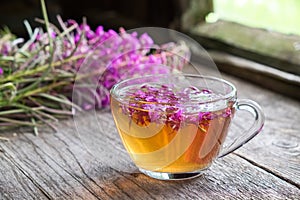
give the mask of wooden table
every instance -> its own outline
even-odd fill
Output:
[[[238,88],[240,98],[250,98],[260,103],[266,113],[266,121],[264,129],[258,136],[238,150],[222,159],[218,159],[203,175],[195,179],[183,181],[161,181],[149,178],[133,169],[132,164],[122,157],[125,152],[118,135],[109,111],[104,111],[88,114],[76,120],[81,132],[78,136],[73,120],[61,121],[57,126],[59,131],[55,133],[45,129],[38,137],[30,133],[18,131],[9,141],[0,141],[0,199],[300,199],[300,102],[288,98],[230,76],[224,75],[225,79],[232,81]],[[232,132],[238,132],[242,123],[247,125],[247,119],[239,119],[232,128]],[[13,133],[2,133],[2,136],[11,136]]]

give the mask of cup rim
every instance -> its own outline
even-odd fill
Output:
[[[128,82],[141,79],[146,79],[152,77],[161,77],[176,76],[180,76],[196,78],[208,79],[216,81],[221,82],[224,84],[225,84],[231,88],[231,91],[221,96],[222,97],[214,98],[213,100],[202,102],[197,102],[197,104],[203,104],[212,103],[224,100],[227,100],[236,97],[237,91],[235,86],[230,82],[221,78],[210,76],[198,74],[178,73],[170,74],[161,74],[149,75],[134,77],[126,79],[123,80],[117,83],[110,89],[110,93],[112,97],[113,97],[118,101],[122,103],[126,103],[122,101],[116,93],[117,89],[123,84],[127,82]],[[194,104],[190,104],[188,105],[192,105]]]

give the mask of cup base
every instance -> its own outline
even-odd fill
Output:
[[[155,172],[142,169],[139,169],[141,172],[150,177],[161,180],[185,180],[195,178],[203,174],[203,172],[193,172],[177,173],[173,173],[159,172]]]

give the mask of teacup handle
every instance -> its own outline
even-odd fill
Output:
[[[236,111],[247,111],[251,113],[254,117],[255,120],[249,130],[245,131],[242,135],[235,139],[234,140],[231,144],[223,148],[221,152],[218,157],[223,157],[239,148],[243,145],[249,141],[260,132],[264,124],[265,118],[264,114],[260,106],[255,102],[251,100],[245,99],[239,99],[241,100],[237,100],[236,107]]]

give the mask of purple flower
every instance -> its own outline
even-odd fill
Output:
[[[222,117],[227,118],[225,117],[230,117],[232,114],[231,108],[226,108],[224,112],[222,113]]]
[[[98,26],[95,32],[98,37],[101,37],[104,33],[104,31],[103,26]]]
[[[220,110],[208,112],[201,112],[201,105],[200,108],[198,103],[190,104],[194,97],[190,94],[201,92],[213,94],[213,91],[209,90],[200,90],[195,87],[188,87],[188,89],[179,89],[176,84],[156,84],[152,85],[148,84],[140,84],[140,85],[130,89],[123,94],[128,100],[128,104],[124,105],[120,105],[122,112],[132,119],[132,121],[141,126],[147,126],[151,123],[164,123],[174,131],[178,131],[183,126],[187,124],[192,124],[206,129],[210,126],[211,120],[228,117],[232,117],[232,108],[230,107]],[[184,99],[181,98],[183,94],[186,94]]]
[[[199,115],[199,119],[202,120],[211,120],[215,117],[214,116],[211,112],[200,112]]]
[[[5,55],[9,55],[9,51],[11,50],[11,46],[9,44],[5,43],[4,44],[3,43],[1,47],[0,45],[0,55],[7,56]]]
[[[2,68],[0,66],[0,75],[3,75],[4,72]]]
[[[151,37],[146,33],[142,34],[140,37],[140,41],[143,47],[148,48],[152,47],[154,43]]]
[[[94,108],[103,108],[109,106],[109,97],[108,92],[113,85],[124,79],[136,76],[143,76],[149,74],[165,74],[173,72],[174,69],[181,69],[185,63],[172,63],[170,57],[173,56],[172,49],[177,49],[181,44],[177,46],[173,43],[169,45],[155,45],[153,39],[146,33],[140,35],[136,32],[128,33],[121,27],[118,34],[115,30],[104,30],[103,26],[98,26],[94,31],[87,23],[79,24],[74,20],[67,20],[62,28],[64,29],[72,27],[74,29],[68,29],[68,34],[62,34],[52,27],[50,27],[50,33],[53,42],[56,47],[55,51],[54,62],[60,61],[66,59],[70,60],[70,62],[66,62],[61,66],[63,70],[73,73],[78,72],[86,57],[92,54],[88,63],[90,66],[80,72],[89,74],[95,71],[95,75],[90,76],[82,81],[83,85],[87,82],[93,85],[99,85],[95,92],[91,92],[92,88],[88,88],[88,86],[84,86],[81,92],[83,96],[90,97],[84,99],[79,104],[86,110]],[[39,52],[37,57],[41,58],[50,56],[50,52],[43,47],[48,45],[49,41],[48,34],[41,29],[35,29],[39,32],[35,34],[35,38],[30,38],[34,41],[28,46],[29,53]],[[158,94],[161,89],[154,88],[148,88],[144,94],[137,95],[140,101],[158,102],[168,104],[168,100],[161,98]],[[7,44],[3,43],[0,47],[0,54],[5,55],[9,54],[15,47],[10,40]],[[164,94],[174,101],[177,99],[169,91],[162,94]],[[0,76],[4,73],[2,68],[0,68]],[[102,75],[99,81],[99,71]],[[68,59],[73,56],[76,60]],[[157,50],[149,52],[155,47]],[[152,118],[156,118],[154,113]]]

